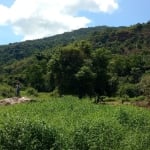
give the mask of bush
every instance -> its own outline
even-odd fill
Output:
[[[139,84],[139,87],[141,91],[143,94],[144,95],[148,97],[149,99],[150,97],[150,72],[149,74],[145,74],[143,75]]]
[[[3,84],[0,86],[0,96],[6,98],[13,97],[15,95],[15,91],[14,90],[11,86]]]
[[[150,131],[150,123],[148,117],[149,116],[146,116],[141,110],[141,113],[137,113],[133,111],[134,112],[130,111],[132,112],[127,112],[126,110],[120,109],[120,110],[117,115],[117,119],[121,125],[130,130],[137,131],[137,130],[145,132]]]
[[[49,96],[59,97],[60,95],[58,89],[57,88],[49,94],[51,95]]]
[[[130,97],[135,97],[140,95],[140,92],[137,85],[128,83],[126,84],[124,84],[120,86],[118,90],[118,94],[122,97],[122,96],[126,95]]]
[[[26,91],[27,94],[29,95],[38,96],[38,94],[37,90],[33,89],[35,88],[29,87]]]
[[[46,150],[50,149],[57,150],[61,149],[60,139],[58,134],[54,128],[50,127],[43,123],[36,123],[26,122],[28,121],[23,122],[9,121],[11,122],[6,122],[0,130],[0,149],[13,150],[11,149],[18,150]]]
[[[133,132],[128,132],[125,137],[123,141],[122,140],[120,150],[149,150],[150,148],[150,144],[149,140],[150,138],[150,134],[148,133],[144,133],[141,131],[135,132],[135,131]]]
[[[145,100],[145,96],[141,96],[143,95],[136,97],[132,98],[133,103],[135,101],[144,101]]]
[[[102,121],[97,123],[96,123],[92,126],[88,125],[84,125],[80,128],[75,130],[73,139],[74,149],[79,150],[87,149],[100,150],[115,150],[119,148],[120,147],[120,143],[123,137],[121,129],[118,125],[113,123],[113,121],[107,122]]]

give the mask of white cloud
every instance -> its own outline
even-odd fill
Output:
[[[9,13],[8,15],[9,9],[8,8],[2,5],[0,5],[0,25],[5,25],[9,18]]]
[[[15,34],[21,35],[25,38],[22,40],[34,39],[52,35],[80,28],[85,27],[92,21],[88,18],[83,16],[78,15],[81,10],[83,10],[93,12],[97,12],[110,13],[117,9],[118,5],[117,0],[15,0],[15,1],[12,6],[8,8],[7,6],[0,5],[0,25],[4,25],[7,24],[12,26],[14,30]]]

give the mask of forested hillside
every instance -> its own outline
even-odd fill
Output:
[[[8,93],[2,92],[0,94],[3,96],[10,96],[11,87],[14,86],[15,82],[20,81],[24,89],[31,87],[40,92],[51,92],[54,94],[70,94],[80,96],[78,97],[99,95],[110,96],[121,96],[134,97],[143,96],[150,97],[150,22],[141,24],[137,24],[129,27],[107,27],[105,26],[81,29],[47,38],[31,41],[29,41],[0,46],[0,68],[1,66],[0,75],[0,82],[4,87],[1,89],[9,89]]]
[[[0,56],[0,64],[7,63],[5,62],[10,63],[15,60],[20,60],[26,57],[28,57],[34,54],[34,53],[41,52],[47,49],[51,49],[60,46],[64,46],[74,41],[80,41],[78,40],[88,39],[89,36],[95,31],[97,32],[102,31],[108,27],[102,26],[99,27],[91,28],[84,28],[70,32],[66,32],[66,33],[54,36],[41,39],[28,41],[17,43],[11,43],[8,45],[1,45],[0,48],[1,55]]]

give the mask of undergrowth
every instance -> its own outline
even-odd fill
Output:
[[[60,98],[49,97],[42,98],[36,102],[24,104],[20,104],[9,106],[0,106],[0,149],[17,149],[15,150],[23,149],[40,150],[47,149],[52,149],[61,150],[65,149],[80,150],[141,150],[150,150],[150,120],[149,122],[150,115],[149,111],[142,108],[138,108],[131,106],[121,106],[99,105],[93,104],[90,100],[86,99],[79,99],[75,97],[69,96],[65,96]]]

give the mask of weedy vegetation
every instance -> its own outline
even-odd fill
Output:
[[[39,99],[35,102],[14,105],[6,106],[0,106],[0,149],[10,150],[14,149],[19,150],[46,150],[50,149],[59,150],[67,149],[78,150],[140,150],[144,149],[145,150],[150,150],[150,111],[143,108],[138,108],[134,106],[127,106],[121,105],[117,106],[107,105],[100,105],[94,104],[88,99],[79,99],[75,97],[71,96],[65,96],[60,98],[52,97],[44,97]]]

